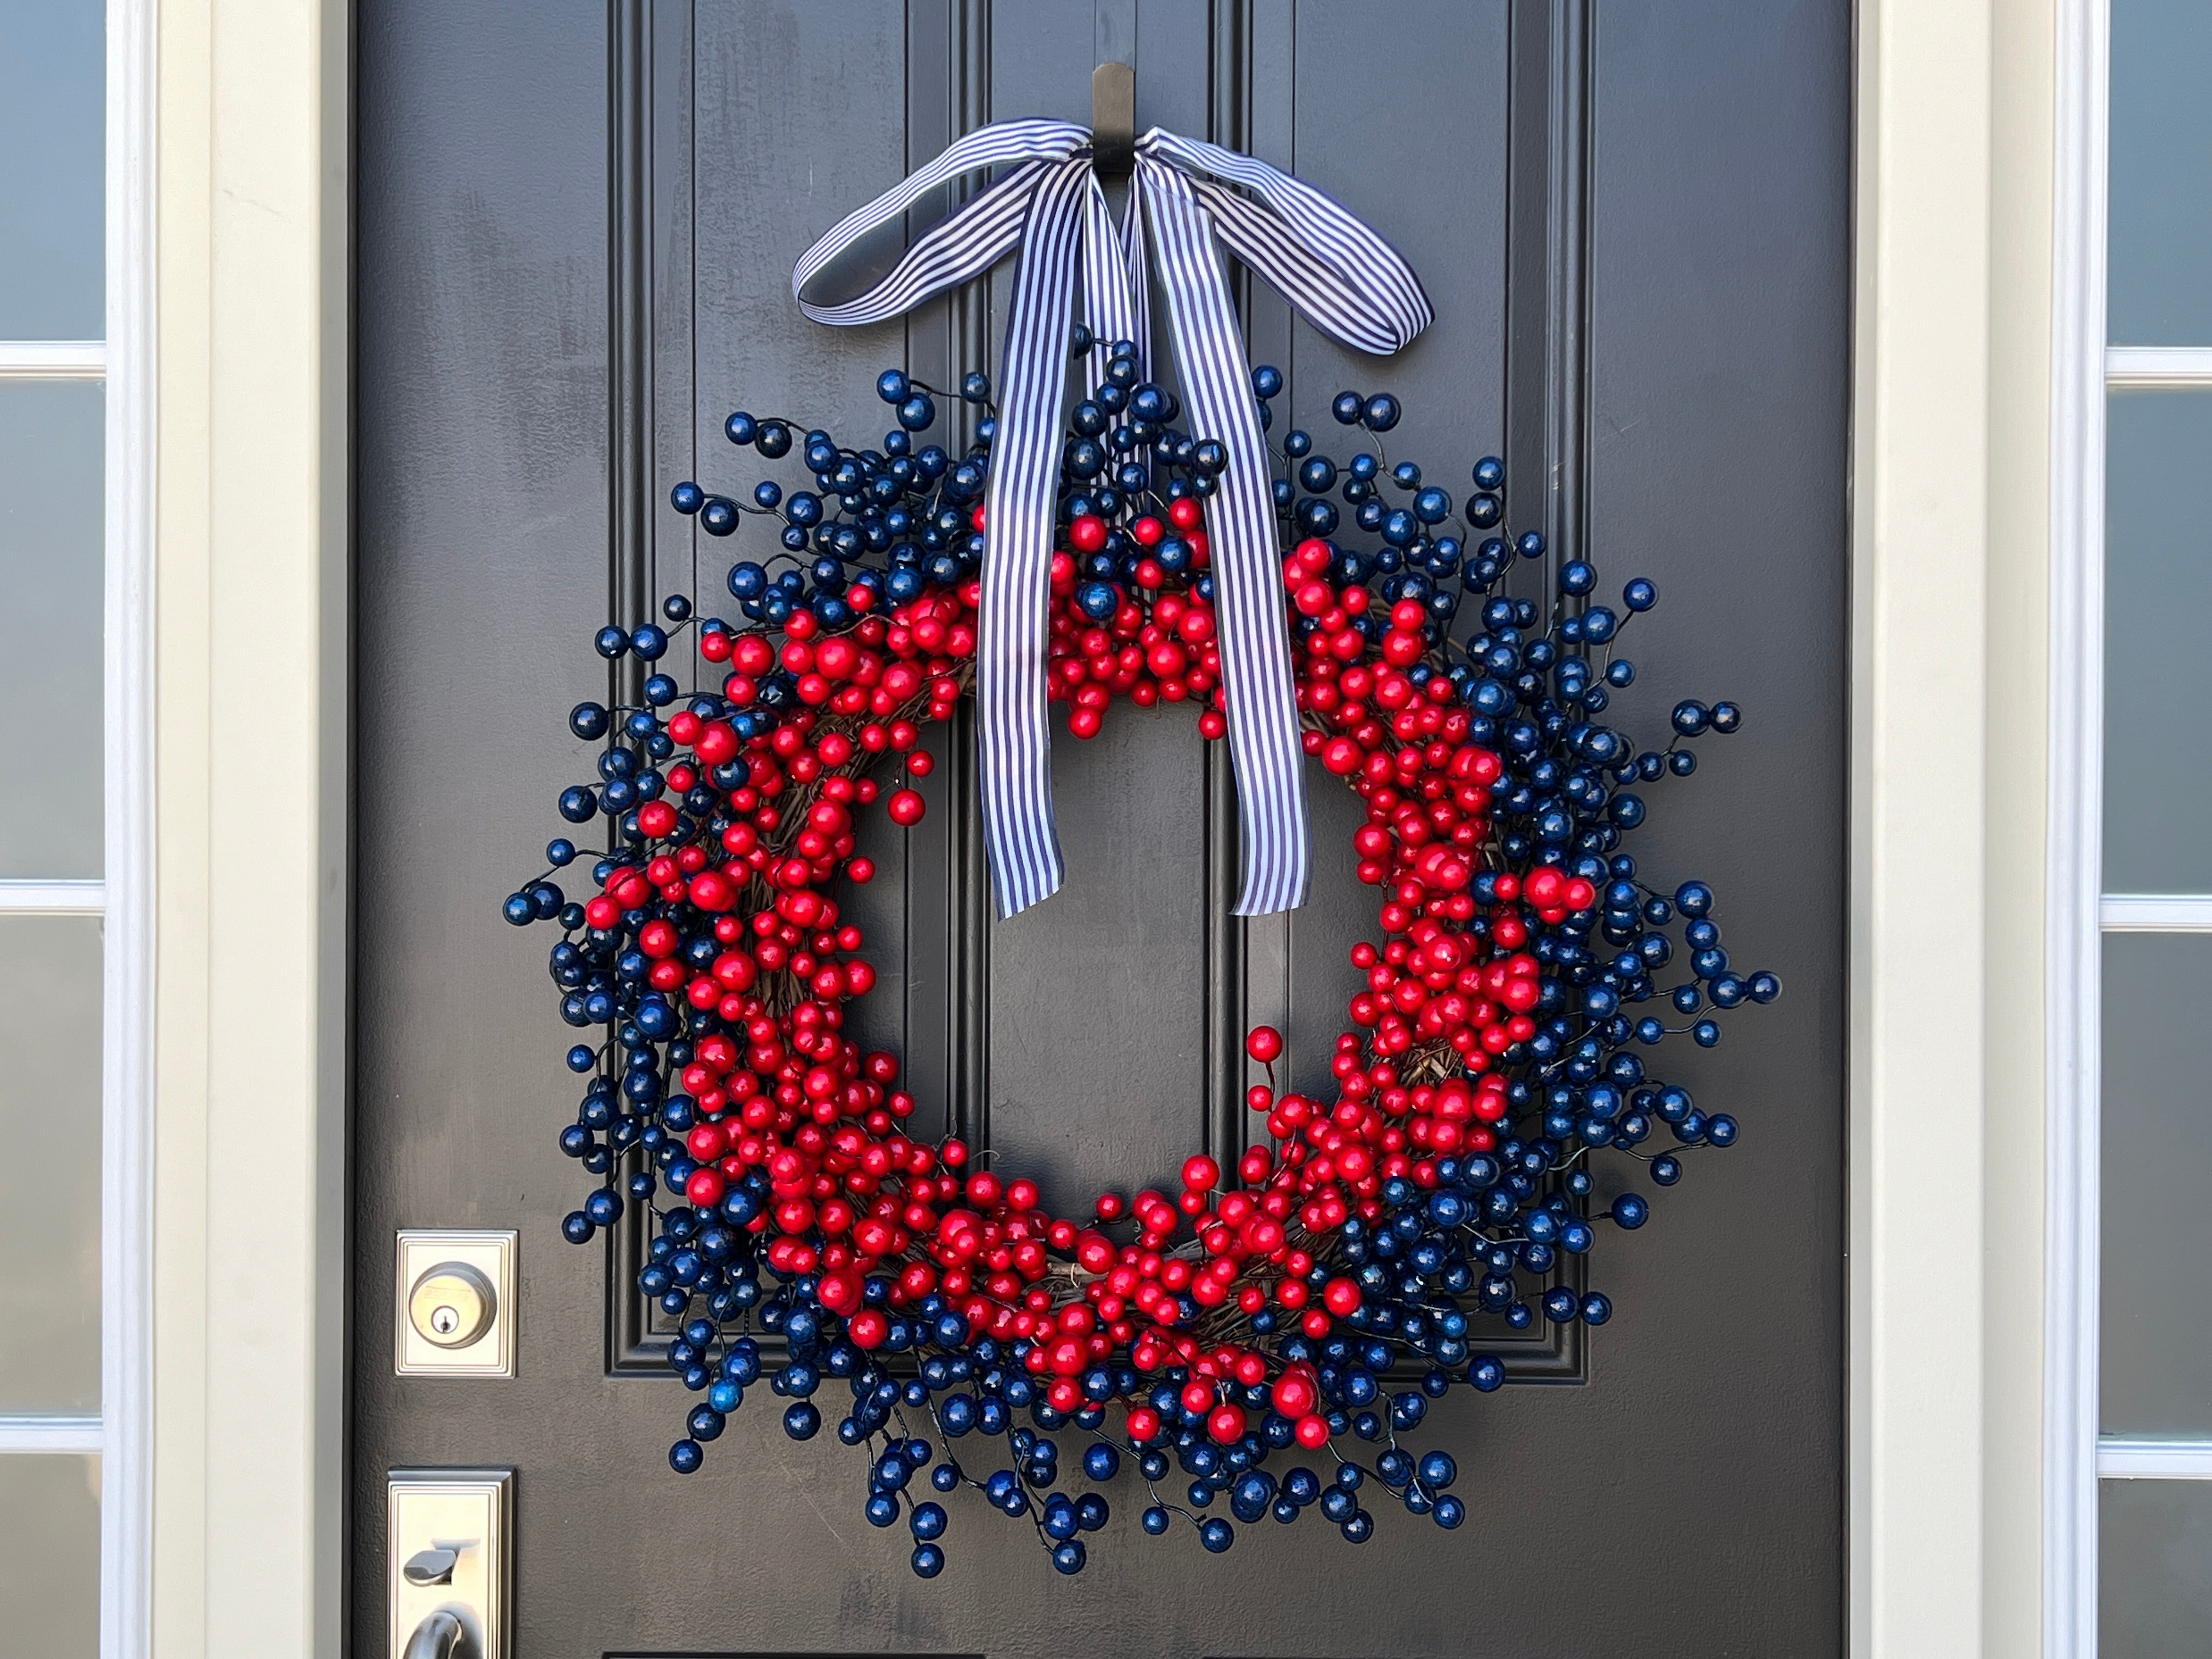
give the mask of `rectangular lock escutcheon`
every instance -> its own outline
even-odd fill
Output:
[[[398,1375],[512,1378],[514,1374],[518,1234],[511,1230],[404,1229],[396,1235],[394,1362]]]
[[[465,1653],[472,1659],[510,1659],[514,1471],[491,1468],[393,1469],[388,1474],[387,1559],[390,1659],[441,1659]]]

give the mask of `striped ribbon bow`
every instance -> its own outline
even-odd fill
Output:
[[[1065,877],[1051,803],[1047,683],[1049,596],[1063,398],[1078,257],[1095,339],[1093,385],[1103,380],[1111,342],[1136,343],[1140,378],[1149,378],[1146,227],[1149,225],[1191,433],[1222,441],[1229,455],[1208,524],[1224,702],[1240,809],[1243,879],[1237,915],[1273,914],[1304,903],[1310,866],[1302,749],[1284,613],[1277,524],[1267,456],[1217,238],[1317,327],[1349,347],[1379,355],[1402,349],[1433,315],[1417,276],[1388,242],[1321,191],[1248,156],[1153,128],[1137,142],[1127,212],[1116,226],[1094,171],[1090,131],[1073,124],[1030,118],[993,125],[957,140],[933,162],[836,226],[802,256],[793,271],[793,296],[813,321],[847,327],[889,320],[1021,251],[1007,333],[986,503],[988,538],[977,646],[980,769],[987,849],[999,915],[1009,918],[1057,890]],[[805,300],[805,287],[854,244],[964,173],[1011,163],[1009,171],[915,241],[889,275],[856,299],[827,306]]]

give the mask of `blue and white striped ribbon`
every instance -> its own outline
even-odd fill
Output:
[[[1351,348],[1381,355],[1403,349],[1433,315],[1417,276],[1387,241],[1321,191],[1249,157],[1153,128],[1138,142],[1127,217],[1116,225],[1092,167],[1089,131],[1073,124],[1024,119],[988,126],[958,140],[927,167],[840,222],[803,255],[793,272],[793,294],[808,318],[841,326],[887,321],[1021,251],[1006,342],[997,431],[988,477],[977,678],[980,764],[987,849],[999,915],[1009,918],[1051,894],[1065,878],[1052,812],[1047,682],[1050,574],[1073,283],[1079,260],[1093,335],[1092,384],[1103,380],[1110,342],[1133,340],[1149,376],[1147,226],[1192,434],[1221,441],[1229,456],[1208,519],[1224,694],[1240,810],[1243,879],[1237,914],[1262,915],[1304,903],[1310,870],[1304,779],[1267,456],[1217,239],[1318,328]],[[1003,166],[1011,169],[915,240],[890,273],[859,297],[830,306],[806,300],[805,287],[858,241],[964,173]]]

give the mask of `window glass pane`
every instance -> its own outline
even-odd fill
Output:
[[[0,1627],[6,1652],[47,1659],[94,1659],[98,1652],[99,1469],[97,1458],[82,1455],[0,1455]]]
[[[103,391],[96,383],[0,383],[0,707],[9,711],[0,735],[0,877],[97,877],[102,869]]]
[[[100,0],[0,0],[0,339],[98,339],[104,335],[104,178],[105,8]]]
[[[2212,749],[2203,738],[2212,713],[2212,679],[2204,671],[2212,653],[2212,392],[2115,392],[2109,400],[2106,529],[2106,679],[2104,886],[2112,892],[2212,892]]]
[[[2212,1178],[2212,935],[2112,934],[2104,940],[2102,1229],[2102,1425],[2106,1432],[2148,1436],[2212,1434],[2212,1281],[2196,1243]]]
[[[8,1198],[0,1206],[0,1413],[98,1411],[100,1405],[100,927],[96,917],[0,916],[0,1145],[7,1147]]]
[[[2099,1659],[2164,1659],[2205,1652],[2212,1626],[2212,1481],[2132,1479],[2108,1480],[2100,1485]]]
[[[2109,185],[2109,337],[2114,344],[2212,346],[2212,8],[2201,0],[2112,0]]]

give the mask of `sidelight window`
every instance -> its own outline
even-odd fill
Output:
[[[2202,91],[2212,72],[2212,10],[2191,0],[2093,0],[2069,10],[2079,63],[2060,198],[2059,556],[2054,567],[2054,964],[2053,1310],[2054,1651],[2116,1659],[2200,1650],[2212,1620],[2212,1277],[2203,1266],[2202,1218],[2212,1185],[2212,1076],[2204,1046],[2212,1021],[2212,751],[2205,744],[2206,616],[2212,612],[2212,111]]]
[[[0,1146],[7,1149],[0,1211],[0,1626],[9,1650],[82,1659],[138,1651],[134,1518],[142,1512],[143,1315],[143,1151],[148,840],[144,823],[141,503],[147,447],[136,434],[143,330],[133,321],[145,288],[131,216],[145,197],[129,151],[148,105],[131,82],[142,68],[142,4],[84,0],[0,0],[0,702],[9,713],[0,726]]]

